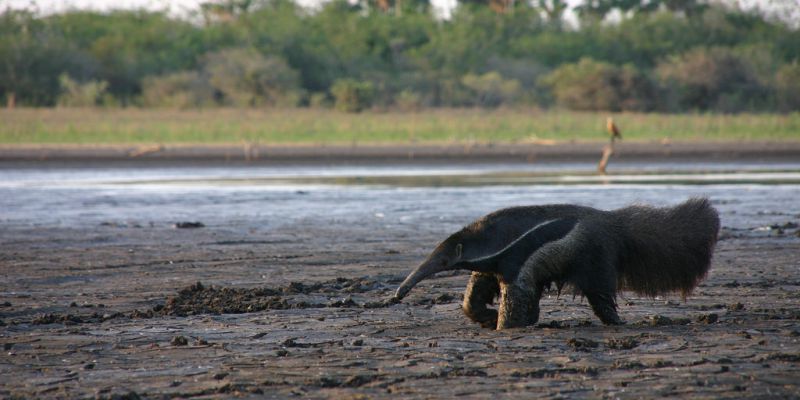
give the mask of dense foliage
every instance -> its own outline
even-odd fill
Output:
[[[181,108],[219,106],[251,107],[330,106],[352,112],[372,107],[410,109],[437,107],[558,106],[576,110],[689,111],[800,111],[800,31],[758,15],[689,0],[587,0],[577,9],[578,23],[564,21],[565,3],[559,0],[523,2],[500,0],[463,0],[448,19],[439,18],[425,0],[347,2],[333,0],[312,11],[287,0],[245,1],[230,0],[205,4],[195,18],[176,18],[160,12],[134,11],[97,12],[73,11],[43,17],[24,11],[4,10],[0,16],[0,96],[8,105],[43,106],[128,105]]]

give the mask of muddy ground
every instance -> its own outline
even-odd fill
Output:
[[[603,327],[580,298],[552,293],[544,299],[539,326],[495,332],[468,322],[459,307],[467,276],[458,272],[421,283],[402,304],[383,305],[405,274],[448,232],[433,226],[387,230],[376,223],[318,226],[308,222],[261,231],[217,226],[178,230],[170,224],[139,225],[103,223],[93,227],[12,227],[4,229],[0,246],[0,342],[5,347],[0,362],[0,397],[223,398],[234,396],[321,398],[455,397],[628,398],[678,397],[729,398],[797,398],[800,394],[800,235],[793,223],[767,230],[724,229],[709,277],[685,303],[677,296],[649,300],[626,294],[619,304],[627,326]]]

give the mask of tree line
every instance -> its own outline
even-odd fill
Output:
[[[150,11],[71,11],[45,16],[22,10],[5,9],[0,16],[0,98],[9,106],[257,107],[335,107],[349,112],[372,108],[413,110],[430,107],[559,107],[576,110],[685,112],[800,111],[800,30],[762,15],[695,0],[586,0],[575,9],[577,21],[565,19],[567,7],[563,0],[462,0],[449,18],[438,17],[427,0],[332,0],[311,11],[289,0],[227,0],[205,3],[193,19]]]

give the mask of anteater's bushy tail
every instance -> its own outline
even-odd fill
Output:
[[[621,223],[623,249],[618,272],[619,288],[633,291],[639,294],[654,297],[661,294],[678,291],[684,298],[695,288],[708,272],[720,225],[718,213],[705,198],[694,198],[674,207],[658,208],[643,206],[631,206],[614,211],[617,221]]]

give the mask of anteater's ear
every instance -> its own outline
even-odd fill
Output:
[[[458,243],[456,247],[456,259],[460,259],[462,255],[462,251],[463,247],[461,243]]]

